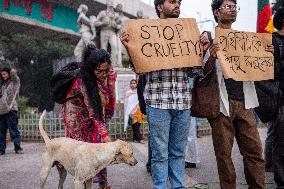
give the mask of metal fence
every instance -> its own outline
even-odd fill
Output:
[[[37,113],[33,114],[19,114],[19,122],[18,127],[21,134],[21,139],[24,141],[32,141],[30,142],[42,141],[42,138],[40,134],[38,126],[39,126],[39,122],[40,114]],[[124,132],[124,124],[123,115],[122,111],[117,111],[114,115],[110,122],[108,123],[107,128],[112,139],[121,139],[128,140],[132,139],[132,131],[130,127]],[[50,138],[65,137],[65,126],[62,118],[60,113],[47,113],[44,122],[44,128]],[[143,137],[147,137],[148,133],[148,125],[146,122],[141,126],[141,130]]]
[[[42,137],[40,134],[38,126],[39,122],[40,114],[37,113],[33,114],[19,114],[19,122],[18,127],[21,133],[21,137],[22,141],[34,142],[38,142],[42,141]],[[132,135],[132,130],[130,126],[125,132],[124,129],[123,111],[116,111],[113,117],[109,123],[108,122],[107,128],[112,139],[116,139],[131,140],[133,136]],[[44,122],[44,128],[50,138],[65,137],[65,126],[62,118],[60,113],[47,113]],[[211,134],[211,130],[208,123],[206,119],[198,119],[198,136],[202,136]],[[148,125],[146,121],[142,124],[141,129],[144,138],[147,138],[148,134]]]
[[[39,131],[38,125],[39,123],[40,114],[36,113],[32,114],[19,114],[19,122],[18,127],[20,131],[22,141],[35,142],[43,141]],[[107,125],[107,129],[112,139],[117,139],[130,140],[133,138],[132,131],[131,127],[128,127],[126,131],[124,131],[124,124],[123,105],[118,104],[116,110],[112,119]],[[65,126],[62,118],[60,113],[47,113],[44,122],[44,128],[50,138],[65,137]],[[198,136],[203,136],[210,135],[212,131],[207,120],[208,119],[203,119],[197,118],[197,126],[198,124],[197,133]],[[141,132],[146,140],[148,136],[148,124],[145,120],[141,127]],[[265,127],[268,125],[259,122],[258,127]],[[10,138],[8,134],[8,141]]]

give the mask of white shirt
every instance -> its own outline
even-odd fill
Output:
[[[215,67],[216,65],[217,78],[219,86],[220,100],[220,112],[224,114],[226,116],[230,117],[229,104],[229,100],[224,78],[223,73],[221,68],[221,64],[219,60],[217,58],[216,62]],[[254,108],[259,106],[258,98],[256,92],[255,86],[253,81],[247,81],[243,82],[243,89],[245,105],[245,108],[248,109]],[[204,58],[204,63],[206,63],[210,56],[210,54],[209,50],[208,50]]]

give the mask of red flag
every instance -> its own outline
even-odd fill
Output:
[[[257,28],[257,32],[260,33],[270,33],[274,32],[273,22],[272,17],[272,12],[270,7],[269,0],[258,0],[258,11]]]

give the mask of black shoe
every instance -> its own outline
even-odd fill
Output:
[[[146,166],[147,171],[150,175],[151,173],[151,165],[147,163]]]
[[[18,154],[24,154],[24,152],[21,148],[20,150],[16,150],[15,153]]]
[[[185,168],[196,168],[196,163],[193,163],[185,162]]]
[[[0,154],[0,155],[4,155],[5,153],[5,151],[1,151]]]

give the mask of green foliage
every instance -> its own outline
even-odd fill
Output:
[[[71,56],[73,53],[74,46],[47,40],[43,39],[34,38],[34,37],[21,34],[10,34],[8,35],[1,35],[0,37],[1,49],[3,49],[5,56],[8,59],[13,60],[17,57],[19,61],[21,60],[25,60],[29,62],[30,62],[31,59],[38,58],[48,58],[57,59],[69,56]]]
[[[23,113],[27,113],[28,108],[27,104],[28,100],[28,97],[23,96],[19,96],[17,100],[18,105],[19,109],[20,112]]]
[[[27,106],[38,107],[39,111],[46,109],[49,111],[53,109],[54,103],[51,101],[49,93],[49,81],[53,73],[53,66],[52,62],[57,59],[60,59],[74,55],[73,53],[74,46],[47,40],[35,38],[31,36],[27,36],[22,34],[9,34],[5,35],[0,35],[0,51],[2,51],[6,59],[11,60],[14,64],[18,72],[19,76],[21,80],[21,86],[20,95],[28,97]]]
[[[128,58],[124,57],[123,56],[122,63],[123,67],[125,68],[129,68],[130,65],[129,60]]]

